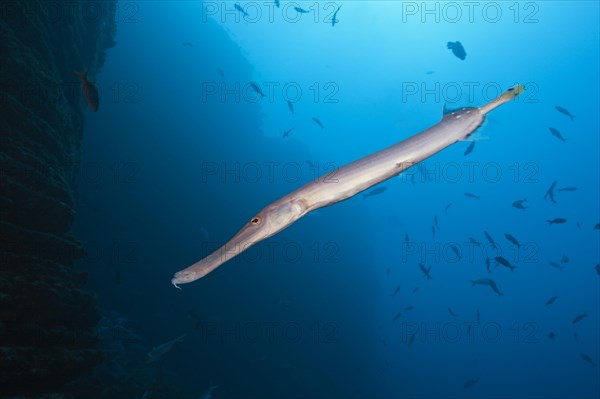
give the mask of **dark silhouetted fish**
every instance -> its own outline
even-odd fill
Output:
[[[573,192],[578,191],[578,187],[570,186],[571,187],[566,187],[560,188],[559,187],[558,192],[564,192],[562,191],[569,192]]]
[[[405,234],[405,240],[406,244],[409,244],[410,240],[410,238],[408,234]]]
[[[491,273],[491,262],[489,258],[486,258],[485,260],[486,268],[488,273]]]
[[[284,138],[288,136],[289,136],[289,134],[296,128],[294,127],[291,128],[283,132],[282,137]]]
[[[401,312],[398,313],[394,316],[393,321],[394,321],[398,320],[401,316]]]
[[[529,207],[524,206],[524,203],[527,202],[527,199],[521,199],[523,200],[518,200],[513,202],[512,205],[512,207],[514,207],[518,209],[525,210]]]
[[[398,294],[400,290],[400,286],[397,286],[395,290],[390,296],[393,297]]]
[[[95,85],[87,79],[88,75],[88,71],[87,68],[84,72],[74,71],[76,75],[80,78],[81,82],[82,92],[85,100],[89,108],[94,112],[98,111],[99,103],[99,96],[98,91]]]
[[[480,196],[478,196],[474,194],[467,192],[466,193],[465,191],[464,196],[475,199],[480,200]]]
[[[406,311],[414,310],[414,306],[408,306],[404,308],[402,309]]]
[[[567,219],[563,218],[553,218],[555,219],[548,220],[546,221],[550,224],[548,225],[559,224],[563,224],[567,222]]]
[[[280,6],[280,0],[274,0],[275,5],[278,9]]]
[[[550,298],[546,301],[545,305],[548,306],[554,303],[558,297],[559,296],[554,296]]]
[[[596,264],[595,269],[597,274],[600,275],[600,264]]]
[[[475,141],[471,141],[471,142],[467,148],[464,153],[464,156],[469,155],[473,150],[475,145]]]
[[[459,260],[462,259],[462,254],[461,256],[459,248],[456,245],[452,244],[450,247]]]
[[[219,75],[222,80],[225,79],[224,73],[221,67],[218,67],[217,70],[219,74]]]
[[[519,248],[520,248],[521,245],[515,237],[510,234],[506,233],[504,234],[507,240]]]
[[[428,75],[431,75],[435,73],[435,71],[429,70],[430,71],[426,71],[427,76]]]
[[[187,334],[182,335],[182,336],[153,348],[148,352],[146,356],[145,363],[148,364],[156,362],[161,360],[162,356],[171,350],[173,346],[177,343],[182,341]]]
[[[576,225],[579,230],[581,227],[580,222],[576,222]]]
[[[598,230],[600,230],[600,222],[596,224],[593,229]]]
[[[248,15],[248,14],[239,3],[235,3],[234,6],[235,9],[241,13],[245,17],[249,16]]]
[[[575,340],[578,345],[580,342],[578,335],[578,333],[576,332],[574,332],[574,336],[573,334]]]
[[[548,338],[552,340],[554,340],[555,336],[556,335],[552,332],[551,331],[548,335]]]
[[[194,47],[194,45],[190,42],[184,42],[181,44],[185,47]]]
[[[566,140],[557,129],[550,127],[549,129],[552,135],[563,142],[566,142]]]
[[[495,257],[495,262],[496,260],[497,265],[501,265],[505,267],[510,269],[511,271],[515,271],[513,270],[517,268],[509,263],[511,262],[500,256],[496,256],[498,257]]]
[[[558,269],[562,271],[564,268],[564,267],[560,265],[555,262],[551,262],[553,261],[549,262],[549,265],[554,268]]]
[[[291,101],[287,101],[288,108],[293,115],[294,113],[294,107],[292,102]]]
[[[310,12],[310,11],[297,6],[296,7],[295,5],[294,10],[301,14],[305,14]]]
[[[575,116],[574,116],[566,109],[560,106],[555,106],[555,109],[559,112],[567,116],[572,120],[574,120]]]
[[[549,188],[544,196],[544,199],[549,198],[553,203],[557,203],[556,202],[554,198],[554,190],[556,186],[557,183],[558,182],[554,181]]]
[[[448,203],[445,208],[445,214],[449,213],[448,212],[448,211],[453,204],[454,203]]]
[[[471,387],[479,382],[479,377],[476,377],[478,378],[468,380],[463,384],[463,388],[466,389],[470,388]]]
[[[448,308],[448,311],[450,315],[454,317],[458,317],[458,315],[450,308]]]
[[[497,248],[497,245],[491,236],[487,231],[484,231],[484,235],[489,242],[491,244],[495,247],[493,248]]]
[[[341,5],[340,5],[333,14],[331,20],[331,24],[333,28],[339,21],[337,18],[337,14],[341,8]]]
[[[460,42],[456,41],[457,42],[448,42],[447,44],[447,48],[452,50],[453,54],[458,58],[462,60],[466,59],[466,52],[464,48]]]
[[[386,187],[382,186],[380,187],[378,187],[368,192],[363,195],[363,198],[365,198],[373,196],[378,195],[386,191]]]
[[[588,363],[593,367],[596,367],[596,364],[589,355],[582,353],[580,355],[582,359]]]
[[[431,278],[430,274],[431,266],[428,268],[427,268],[421,263],[419,263],[419,267],[422,272],[424,275],[426,279],[430,280]]]
[[[390,268],[386,268],[387,277],[389,278],[390,276]]]
[[[416,335],[416,333],[413,333],[410,337],[409,339],[408,346],[411,346],[413,343],[415,339]]]
[[[412,292],[412,294],[414,294],[418,291],[419,287],[415,287]]]
[[[324,125],[322,123],[318,118],[314,117],[312,117],[312,119],[317,125],[321,127],[321,129],[324,129]]]
[[[476,285],[484,285],[488,286],[499,296],[503,295],[503,293],[499,291],[499,290],[494,280],[485,278],[482,279],[472,280],[471,279],[472,286]]]
[[[565,264],[569,262],[569,260],[568,256],[563,254],[561,259],[561,263],[564,263]]]
[[[579,315],[578,315],[572,320],[572,324],[575,324],[581,321],[588,316],[586,315],[588,314],[584,313]]]
[[[434,216],[434,224],[437,230],[438,229],[439,231],[440,227],[439,229],[438,219],[437,216]]]
[[[255,92],[261,96],[261,98],[266,96],[263,92],[261,88],[254,82],[252,82],[251,81],[250,86]]]

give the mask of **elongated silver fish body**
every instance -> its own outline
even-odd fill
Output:
[[[194,281],[204,276],[251,246],[277,233],[311,211],[340,202],[395,176],[412,166],[426,159],[451,145],[468,137],[483,123],[486,114],[495,108],[513,99],[525,89],[522,85],[509,90],[491,102],[479,108],[464,108],[445,115],[439,123],[396,144],[343,166],[305,185],[267,206],[255,216],[226,244],[205,258],[176,273],[170,282],[176,286]]]

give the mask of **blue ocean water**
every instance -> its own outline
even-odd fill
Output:
[[[93,77],[100,91],[100,111],[87,114],[79,183],[80,207],[74,231],[89,253],[78,267],[90,273],[89,289],[96,292],[106,318],[113,318],[111,341],[121,341],[119,357],[108,368],[106,383],[130,385],[131,397],[200,398],[213,384],[212,398],[272,397],[365,398],[591,398],[600,396],[600,265],[599,136],[599,7],[597,2],[404,2],[382,1],[298,2],[121,1],[118,6],[117,45],[108,52],[106,66]],[[441,121],[443,109],[482,105],[518,83],[527,87],[523,95],[493,111],[478,131],[473,152],[464,156],[470,142],[458,143],[381,185],[386,191],[367,197],[363,194],[310,214],[280,233],[249,249],[202,279],[175,289],[170,283],[171,276],[224,244],[263,207],[328,171],[400,141]],[[188,334],[156,363],[144,364],[145,352],[184,334]],[[140,338],[135,348],[113,329],[116,324]],[[459,60],[446,45],[459,40],[467,56]],[[492,278],[503,295],[470,280]],[[513,272],[495,261],[500,256],[516,267]],[[543,196],[555,181],[554,200]],[[249,85],[253,81],[265,93],[263,98]],[[550,126],[560,132],[565,142],[550,134]],[[554,218],[565,218],[566,224],[548,224]],[[525,211],[512,206],[524,198]],[[556,105],[566,109],[574,119],[556,110]],[[418,263],[431,270],[427,280]],[[506,233],[517,239],[520,248],[506,238]]]

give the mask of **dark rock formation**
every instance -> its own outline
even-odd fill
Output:
[[[73,269],[73,262],[84,255],[83,247],[69,234],[76,205],[75,177],[79,160],[85,108],[78,79],[72,71],[89,68],[91,76],[104,64],[104,50],[114,45],[115,21],[115,1],[82,2],[40,1],[5,1],[0,4],[0,310],[0,396],[36,397],[53,392],[60,393],[64,385],[101,361],[101,352],[97,349],[94,328],[99,319],[95,297],[81,289],[87,278]]]

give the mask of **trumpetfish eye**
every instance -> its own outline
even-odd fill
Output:
[[[255,217],[251,220],[251,224],[256,225],[260,224],[261,222],[261,218],[259,217]]]

